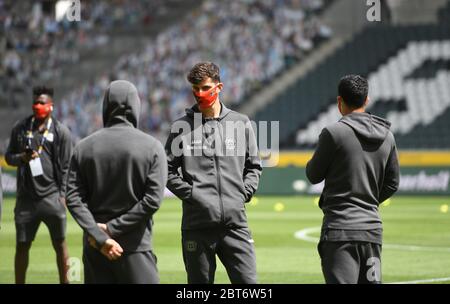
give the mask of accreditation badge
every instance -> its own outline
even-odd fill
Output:
[[[54,140],[54,134],[52,133],[48,133],[46,138],[49,142],[53,142]]]
[[[31,171],[33,177],[37,177],[38,176],[43,175],[43,169],[41,161],[42,160],[38,157],[29,162],[30,167]]]

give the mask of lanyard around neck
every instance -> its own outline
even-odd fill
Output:
[[[40,154],[42,153],[44,144],[48,136],[50,127],[51,127],[52,123],[52,119],[50,116],[47,122],[46,129],[41,140],[41,142],[38,148],[38,154]],[[29,147],[31,148],[31,140],[34,138],[33,133],[33,126],[35,121],[35,117],[32,117],[29,131],[27,132],[28,146]]]

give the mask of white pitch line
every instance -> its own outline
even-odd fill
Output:
[[[385,283],[388,284],[420,284],[431,283],[442,282],[446,282],[450,281],[450,277],[447,277],[443,278],[436,278],[419,280],[409,281],[399,282],[395,282]]]
[[[383,248],[398,250],[415,251],[420,251],[439,252],[450,252],[450,248],[444,247],[431,247],[423,246],[409,245],[389,244],[383,244]]]
[[[383,248],[390,249],[398,250],[415,251],[419,251],[442,252],[450,252],[450,248],[446,247],[436,247],[422,246],[412,245],[390,244],[383,244]],[[321,227],[309,227],[311,228],[306,228],[295,232],[294,237],[297,239],[313,243],[318,243],[320,238],[310,236],[311,232],[312,233],[320,232]]]
[[[442,247],[429,247],[409,245],[386,244],[382,246],[385,248],[414,251],[441,251],[450,252],[450,248]],[[301,240],[313,243],[318,243],[320,238],[310,236],[309,234],[319,232],[321,231],[321,227],[309,227],[311,228],[306,228],[295,232],[294,237]],[[421,284],[442,282],[446,282],[450,281],[450,277],[446,277],[442,278],[437,278],[417,280],[410,281],[396,282],[385,283],[387,284]]]
[[[319,238],[309,236],[310,233],[313,233],[318,232],[322,229],[319,227],[313,227],[309,228],[306,228],[295,232],[294,237],[300,240],[303,240],[308,242],[317,243],[319,242]]]

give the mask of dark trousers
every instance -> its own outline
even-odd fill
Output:
[[[187,280],[189,284],[210,284],[214,283],[216,267],[216,254],[225,267],[232,284],[256,284],[257,282],[255,249],[249,228],[215,228],[213,229],[182,230],[182,239],[183,257],[187,274]]]
[[[117,261],[110,261],[97,250],[85,244],[83,252],[84,274],[84,280],[85,284],[159,284],[159,276],[156,264],[156,256],[150,251],[124,253]]]
[[[67,218],[66,213],[66,208],[60,200],[60,196],[58,192],[56,192],[36,201],[28,199],[17,199],[16,206],[14,211],[15,215],[16,237],[17,243],[25,243],[32,242],[35,238],[37,232],[42,221],[48,228],[52,241],[61,241],[65,239]]]
[[[374,243],[354,241],[342,241],[338,242],[326,241],[321,241],[318,246],[318,250],[321,258],[322,270],[325,280],[327,284],[381,284],[381,245]]]

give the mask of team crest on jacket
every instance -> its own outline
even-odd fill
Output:
[[[189,252],[195,252],[197,249],[197,242],[193,241],[187,241],[185,242],[186,250]]]
[[[236,140],[233,138],[226,138],[225,141],[225,146],[227,150],[235,150],[236,146]]]

